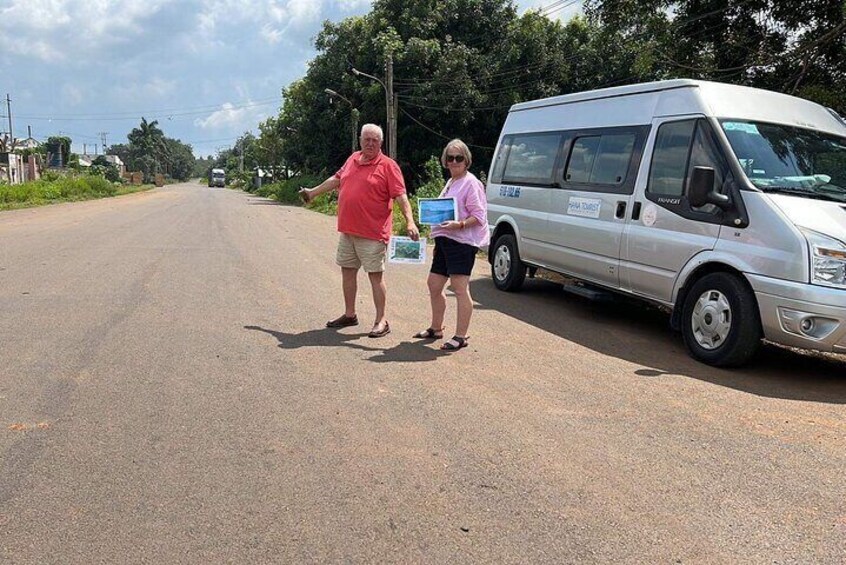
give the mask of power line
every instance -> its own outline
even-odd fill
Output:
[[[454,138],[449,136],[448,136],[429,127],[424,124],[407,112],[404,108],[399,108],[403,113],[413,121],[423,128],[436,135],[445,139],[450,140]],[[481,148],[484,149],[493,150],[496,148],[492,147],[479,145],[465,142],[469,146]]]
[[[182,112],[163,110],[140,112],[130,112],[95,114],[67,114],[55,116],[19,116],[23,119],[34,120],[59,121],[116,121],[135,120],[142,116],[149,116],[152,118],[169,118],[205,114],[213,109],[217,111],[227,110],[243,109],[271,105],[277,100],[273,98],[273,101],[253,102],[237,105],[232,105],[226,106],[227,103],[221,105],[207,106],[205,110],[187,111]]]

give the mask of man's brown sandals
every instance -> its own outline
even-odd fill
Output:
[[[389,324],[385,319],[382,326],[380,330],[378,325],[373,328],[371,332],[369,332],[368,337],[373,338],[383,337],[391,332]]]
[[[349,316],[345,314],[338,318],[327,322],[326,325],[327,328],[339,328],[358,325],[357,315]]]

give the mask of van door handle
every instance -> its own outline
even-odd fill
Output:
[[[641,209],[641,202],[635,202],[633,206],[632,213],[632,220],[638,220],[640,215]]]
[[[625,215],[626,207],[627,204],[626,201],[618,201],[616,209],[615,216],[618,219],[624,219]]]

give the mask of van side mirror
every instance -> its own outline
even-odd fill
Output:
[[[713,204],[722,209],[726,210],[730,208],[730,198],[726,195],[718,193],[714,188],[715,172],[712,167],[696,166],[693,169],[689,185],[688,194],[688,200],[692,207],[700,207],[706,204]]]

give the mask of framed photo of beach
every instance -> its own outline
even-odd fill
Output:
[[[420,238],[417,242],[408,237],[400,236],[391,236],[388,248],[388,261],[392,263],[421,264],[426,263],[426,238]]]
[[[420,224],[431,225],[437,225],[444,222],[457,219],[457,206],[454,198],[421,198],[418,202]]]

